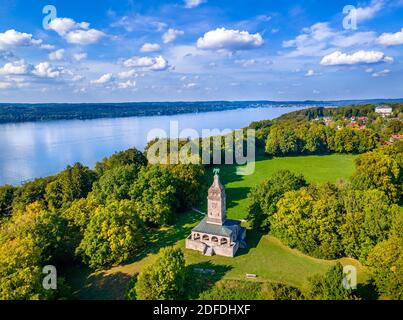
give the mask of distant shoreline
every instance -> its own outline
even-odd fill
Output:
[[[334,107],[359,104],[375,104],[403,102],[403,99],[382,99],[360,100],[318,101],[218,101],[192,102],[141,102],[119,103],[42,103],[38,104],[22,103],[0,103],[0,124],[28,122],[56,121],[61,120],[87,120],[107,118],[139,117],[150,116],[164,116],[185,114],[224,111],[248,108],[271,107],[281,107],[300,106],[301,108],[312,107]]]

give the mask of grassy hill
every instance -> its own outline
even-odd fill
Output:
[[[207,266],[217,271],[217,277],[214,281],[227,280],[245,280],[245,273],[252,273],[257,274],[258,278],[247,281],[276,282],[302,287],[306,281],[308,277],[316,273],[324,273],[335,262],[312,258],[284,245],[277,239],[271,236],[249,231],[247,235],[248,248],[239,251],[236,257],[230,258],[216,256],[206,257],[195,251],[185,250],[185,255],[187,263],[192,270],[194,266]],[[267,159],[260,158],[256,163],[256,170],[252,176],[236,176],[235,171],[235,166],[221,166],[221,181],[225,184],[227,196],[228,215],[232,218],[244,219],[246,215],[247,201],[246,197],[251,188],[279,169],[287,169],[304,174],[307,179],[312,182],[336,182],[337,179],[349,177],[354,170],[353,155],[331,155],[327,156],[314,156]],[[123,299],[126,285],[132,275],[140,271],[145,266],[153,262],[159,249],[165,246],[174,245],[184,249],[185,239],[193,228],[203,216],[198,213],[190,212],[181,215],[173,226],[159,230],[155,230],[145,252],[129,261],[127,264],[109,269],[91,273],[85,268],[77,268],[73,271],[69,272],[68,277],[77,297],[83,299]],[[362,266],[356,260],[344,258],[340,262],[357,266],[358,270],[358,282],[365,282],[366,274]],[[207,180],[211,181],[212,173],[208,172]]]

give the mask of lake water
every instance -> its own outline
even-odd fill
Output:
[[[226,111],[166,116],[139,117],[85,120],[74,120],[41,122],[6,124],[0,125],[0,185],[7,184],[17,185],[24,181],[39,177],[52,175],[77,162],[93,167],[97,161],[118,151],[123,151],[133,146],[142,151],[147,143],[147,136],[151,129],[159,128],[165,130],[169,136],[170,121],[177,121],[180,131],[188,128],[197,130],[201,134],[202,129],[239,129],[246,126],[253,121],[267,119],[273,119],[283,114],[302,108],[300,107],[266,107],[264,108],[239,109]]]

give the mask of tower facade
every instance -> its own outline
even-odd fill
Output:
[[[226,199],[225,190],[220,181],[218,174],[215,174],[213,183],[208,191],[208,205],[207,222],[212,224],[223,225],[226,219]]]

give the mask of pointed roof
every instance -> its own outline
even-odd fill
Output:
[[[213,183],[209,189],[209,194],[211,190],[212,191],[216,191],[221,192],[225,190],[223,186],[220,181],[219,176],[218,174],[215,174]]]

